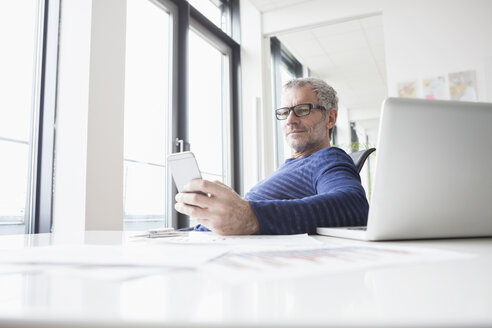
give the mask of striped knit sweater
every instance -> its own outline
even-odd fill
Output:
[[[343,150],[335,147],[327,147],[309,156],[296,159],[287,159],[283,165],[273,174],[253,187],[245,196],[258,220],[259,224],[259,234],[291,234],[304,233],[315,234],[317,226],[351,226],[366,225],[369,207],[364,190],[360,182],[360,177],[352,160]],[[203,226],[199,225],[194,228],[201,231],[208,230]]]
[[[360,176],[351,158],[341,149],[334,147],[327,147],[309,156],[296,159],[287,159],[283,165],[272,175],[255,186],[244,197],[248,200],[259,222],[259,234],[288,234],[305,233],[314,234],[318,226],[329,227],[366,225],[369,207],[364,190],[360,182]]]

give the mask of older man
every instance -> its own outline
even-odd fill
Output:
[[[330,146],[330,132],[336,122],[338,103],[336,92],[322,80],[314,78],[304,78],[289,81],[284,87],[283,107],[275,111],[276,118],[280,121],[287,142],[291,148],[292,158],[287,159],[279,169],[266,179],[256,185],[242,198],[230,188],[222,183],[203,180],[193,180],[184,188],[188,191],[200,191],[205,194],[191,193],[179,193],[176,197],[175,209],[182,213],[196,218],[200,224],[197,230],[211,230],[223,235],[244,234],[280,234],[315,233],[317,226],[338,226],[367,225],[368,205],[358,172],[349,156],[343,150]]]

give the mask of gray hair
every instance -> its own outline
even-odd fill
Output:
[[[331,108],[338,109],[338,101],[337,92],[329,85],[324,81],[318,78],[308,77],[306,78],[299,78],[293,79],[289,81],[283,86],[284,90],[295,88],[299,88],[307,85],[311,87],[314,92],[316,92],[318,100],[318,104],[326,108],[328,112]]]

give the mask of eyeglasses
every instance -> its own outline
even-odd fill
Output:
[[[322,106],[309,103],[305,103],[307,104],[299,104],[295,106],[289,107],[283,107],[275,110],[275,113],[277,120],[283,120],[287,119],[291,111],[293,111],[295,115],[295,116],[300,117],[308,116],[311,112],[312,109],[315,109],[326,110],[326,108]]]

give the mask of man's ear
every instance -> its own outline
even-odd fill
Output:
[[[330,129],[334,127],[337,119],[338,111],[334,108],[333,108],[329,110],[327,114],[328,117],[327,124],[328,129]]]

